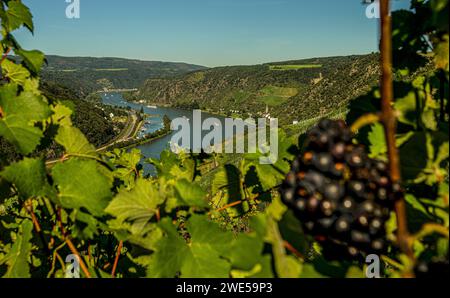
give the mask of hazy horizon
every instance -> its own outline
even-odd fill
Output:
[[[148,61],[180,62],[210,67],[236,65],[252,65],[270,62],[305,59],[319,57],[342,56],[365,54],[378,51],[378,20],[366,18],[366,6],[359,0],[336,1],[330,0],[317,1],[297,0],[197,0],[188,1],[178,0],[133,0],[124,4],[120,1],[104,0],[80,0],[80,19],[68,19],[65,14],[68,3],[64,0],[23,0],[33,13],[36,31],[34,36],[22,30],[18,34],[18,40],[27,48],[38,49],[49,55],[76,57],[118,57]],[[394,9],[407,8],[408,1],[401,0],[394,2]]]
[[[98,56],[68,56],[64,55],[54,54],[45,53],[45,56],[50,56],[68,58],[83,58],[106,59],[119,59],[132,60],[146,62],[176,63],[186,64],[204,67],[209,68],[221,67],[242,66],[262,65],[266,64],[282,62],[297,61],[315,59],[321,59],[337,57],[356,56],[361,56],[368,55],[374,53],[379,53],[379,51],[372,52],[364,53],[359,53],[344,55],[319,56],[315,57],[304,57],[296,59],[283,60],[273,61],[264,61],[260,63],[250,64],[232,64],[211,66],[207,66],[199,64],[192,63],[188,61],[180,61],[158,60],[149,60],[137,58],[130,57]]]

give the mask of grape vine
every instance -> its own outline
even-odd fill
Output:
[[[61,101],[48,99],[40,91],[40,71],[46,60],[41,51],[23,49],[14,37],[13,32],[23,27],[32,33],[34,29],[31,11],[19,0],[0,0],[1,35],[0,136],[15,148],[20,161],[0,163],[0,277],[66,277],[67,271],[66,256],[73,255],[78,258],[83,278],[143,277],[278,277],[287,278],[310,277],[364,277],[366,264],[363,255],[377,253],[382,261],[382,277],[430,276],[448,271],[449,205],[448,162],[449,158],[448,49],[448,0],[411,0],[411,9],[389,13],[389,0],[381,0],[381,57],[382,73],[379,87],[350,102],[347,118],[339,121],[324,120],[299,138],[289,137],[280,129],[278,162],[272,165],[259,165],[260,153],[243,155],[231,162],[225,158],[164,151],[159,159],[145,160],[155,166],[158,176],[146,177],[140,164],[142,157],[138,150],[122,150],[100,153],[71,122],[72,109]],[[64,148],[64,155],[55,163],[46,163],[44,150],[56,142]],[[336,245],[344,250],[336,254]]]

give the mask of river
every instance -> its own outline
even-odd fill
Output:
[[[124,99],[120,93],[102,93],[102,100],[104,104],[133,109],[139,112],[142,107],[145,113],[150,116],[144,126],[145,131],[142,131],[141,134],[145,134],[153,132],[163,127],[163,116],[166,115],[172,120],[179,117],[187,117],[192,124],[192,110],[185,110],[167,107],[149,107],[145,105],[129,102]],[[161,138],[142,145],[135,147],[140,150],[143,156],[143,160],[150,158],[159,158],[162,151],[169,148],[169,144],[173,135],[177,132],[175,131]],[[222,127],[225,127],[224,123],[225,119],[224,117],[210,114],[202,112],[202,120],[211,117],[217,118],[221,123]],[[155,168],[151,165],[145,162],[143,164],[145,174],[156,175]],[[203,135],[209,132],[205,131]],[[226,135],[224,139],[228,139]]]

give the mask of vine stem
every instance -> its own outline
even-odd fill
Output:
[[[121,254],[121,252],[123,245],[123,241],[120,241],[118,246],[116,255],[112,270],[111,274],[112,278],[115,278],[115,275],[118,264],[119,258]]]
[[[59,225],[63,239],[68,246],[70,250],[73,254],[77,256],[80,263],[80,266],[83,272],[87,278],[91,278],[91,275],[83,259],[82,259],[80,254],[71,240],[69,236],[66,232],[64,226],[62,222],[61,216],[62,208],[58,207],[56,215],[57,221]]]
[[[80,266],[84,273],[87,278],[90,278],[91,276],[86,265],[85,264],[80,254],[73,243],[68,236],[65,235],[65,231],[64,231],[62,223],[60,220],[60,213],[61,209],[59,208],[57,216],[60,226],[62,230],[62,234],[65,242],[68,246],[72,253],[76,255],[80,263]],[[26,210],[28,211],[32,218],[32,221],[35,228],[38,233],[41,237],[43,242],[44,247],[48,250],[49,250],[48,246],[45,241],[44,237],[43,237],[41,228],[38,220],[33,210],[32,209],[31,201],[28,201],[25,205]]]
[[[66,244],[66,242],[61,243],[58,247],[54,249],[53,253],[53,257],[52,262],[51,269],[48,274],[47,277],[48,278],[52,277],[54,273],[56,264],[56,260],[58,260],[60,263],[61,267],[65,272],[65,265],[61,257],[58,253],[59,250],[63,248]]]
[[[449,230],[448,228],[438,224],[430,223],[426,223],[428,224],[424,224],[421,230],[413,236],[413,239],[417,239],[418,240],[423,238],[431,234],[435,233],[439,234],[448,239],[449,237]]]
[[[79,260],[80,266],[83,272],[87,278],[91,278],[91,274],[90,274],[88,269],[83,260],[80,254],[73,243],[70,239],[69,237],[66,237],[65,241],[67,244],[72,253],[77,256],[78,260]]]
[[[218,209],[217,209],[213,211],[219,212],[223,211],[229,208],[242,204],[244,202],[241,200],[234,202],[226,205]]]
[[[0,64],[6,59],[8,55],[11,50],[11,48],[8,48],[4,54],[3,55],[1,59]],[[2,107],[0,107],[0,119],[3,118],[3,114],[4,114]]]
[[[358,132],[361,128],[367,125],[378,123],[380,120],[380,115],[371,113],[372,114],[367,114],[359,118],[351,127],[351,131],[354,133]]]
[[[7,57],[11,50],[11,48],[8,48],[4,53],[1,59],[0,63],[2,63]]]
[[[385,263],[389,264],[389,265],[401,270],[405,269],[404,268],[404,266],[396,261],[388,257],[389,256],[382,255],[381,258]]]
[[[28,213],[31,217],[34,228],[37,234],[38,234],[43,246],[44,250],[50,255],[51,253],[49,247],[49,246],[42,231],[42,229],[38,219],[35,214],[33,208],[33,204],[31,198],[24,203],[24,206]]]
[[[226,205],[222,207],[211,211],[210,213],[215,212],[220,212],[225,210],[239,205],[249,200],[239,200],[232,203]],[[262,195],[271,192],[276,189],[278,189],[281,185],[282,184],[278,185],[277,185],[272,188],[261,193],[256,197],[251,200],[256,200]]]
[[[64,162],[68,160],[69,158],[73,157],[77,157],[81,158],[90,159],[94,160],[102,164],[105,164],[105,161],[98,157],[93,155],[72,153],[70,154],[65,154],[58,159],[56,160],[51,160],[46,162],[47,167],[48,166],[57,162]]]
[[[291,244],[288,241],[284,240],[283,243],[284,247],[289,251],[294,254],[294,255],[302,260],[304,260],[306,259],[304,255],[300,252]]]
[[[382,112],[380,119],[384,127],[389,161],[389,169],[392,183],[398,183],[401,181],[400,162],[395,136],[397,123],[394,111],[392,107],[394,96],[392,65],[392,19],[390,13],[390,0],[380,0],[381,31],[381,66],[382,70],[381,81],[381,94],[382,98],[381,102]],[[397,235],[398,243],[403,252],[414,262],[414,254],[410,242],[410,235],[408,229],[405,202],[404,198],[400,198],[396,203],[395,207],[397,218],[397,227],[398,225]]]

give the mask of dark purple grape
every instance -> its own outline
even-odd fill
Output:
[[[357,197],[362,198],[364,197],[365,185],[363,182],[359,181],[350,181],[348,184],[348,189],[351,194]]]
[[[346,146],[345,143],[341,142],[340,142],[332,146],[331,153],[335,159],[340,159],[344,158],[345,154],[345,150]]]
[[[394,206],[394,202],[403,196],[403,190],[399,184],[392,184],[389,176],[387,164],[382,161],[371,159],[367,156],[364,146],[352,144],[352,133],[343,121],[323,120],[308,132],[305,151],[293,162],[290,173],[288,173],[280,191],[283,201],[291,208],[303,226],[303,230],[321,244],[323,256],[328,259],[355,259],[371,253],[385,253],[388,247],[387,243],[385,225]]]
[[[341,216],[336,222],[335,227],[336,231],[340,233],[349,231],[353,222],[353,218],[350,216]]]
[[[324,193],[325,198],[335,201],[338,200],[344,195],[345,191],[344,187],[343,187],[339,184],[335,182],[332,182],[325,186]]]
[[[331,155],[326,153],[319,153],[321,154],[314,155],[312,162],[316,169],[322,172],[326,172],[330,171],[333,165],[333,159]]]

